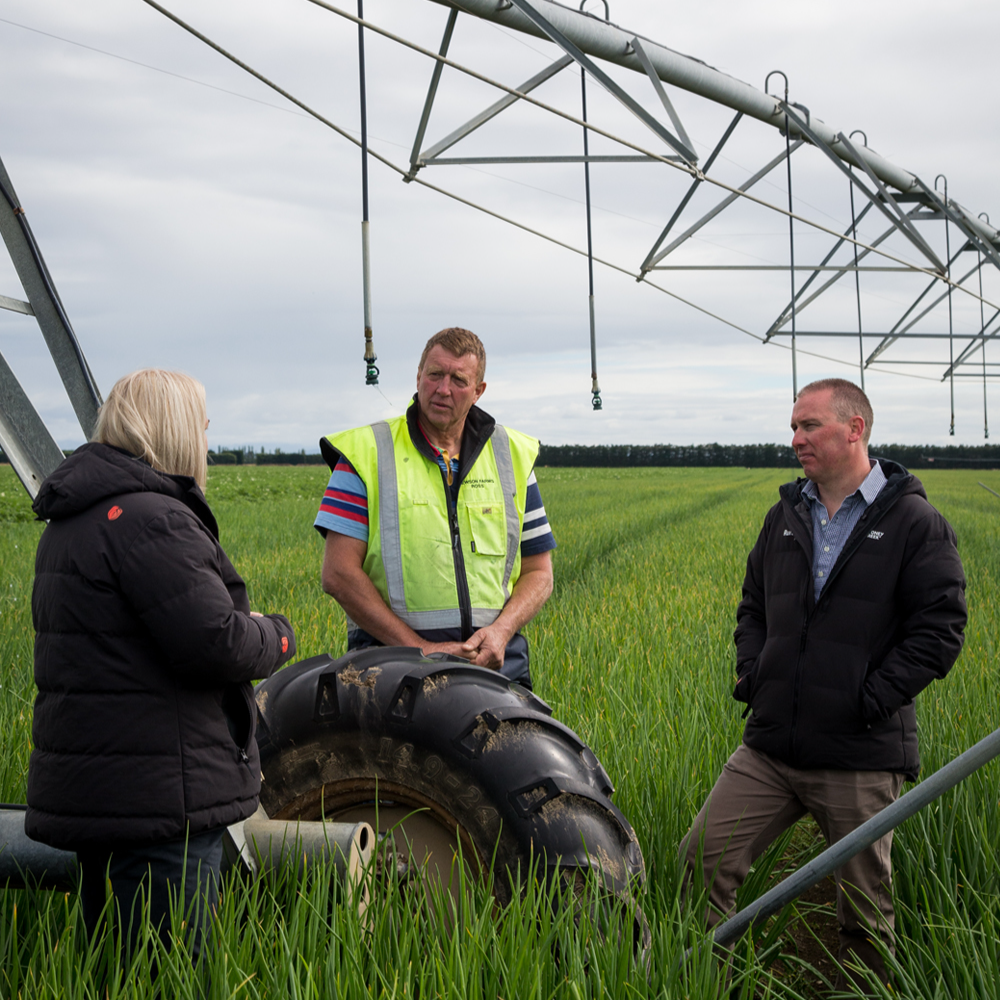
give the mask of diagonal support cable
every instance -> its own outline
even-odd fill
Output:
[[[697,154],[686,144],[676,137],[639,104],[603,70],[599,67],[574,43],[564,34],[547,20],[528,0],[510,0],[524,15],[589,73],[628,109],[683,158],[692,167],[698,160]]]

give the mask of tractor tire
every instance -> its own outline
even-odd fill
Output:
[[[458,853],[477,877],[493,872],[493,892],[500,903],[509,902],[519,873],[535,872],[577,887],[585,874],[595,872],[604,889],[633,914],[635,947],[648,945],[648,932],[632,893],[644,879],[644,861],[634,831],[611,800],[613,786],[595,755],[570,729],[553,719],[549,707],[531,692],[497,673],[439,653],[427,658],[414,648],[379,647],[357,651],[336,660],[322,655],[290,665],[256,688],[259,745],[263,778],[261,804],[271,818],[370,822],[380,834],[389,833],[409,865],[436,865],[444,878]]]

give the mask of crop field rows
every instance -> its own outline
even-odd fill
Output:
[[[587,907],[553,907],[552,890],[529,882],[522,897],[500,912],[485,886],[473,886],[458,913],[446,913],[447,899],[388,888],[376,892],[363,919],[321,871],[307,879],[226,885],[206,967],[193,974],[181,945],[169,953],[141,955],[119,976],[112,940],[87,949],[74,895],[0,890],[0,996],[9,997],[216,997],[436,997],[473,998],[694,997],[808,997],[821,995],[831,967],[825,948],[835,946],[830,892],[822,887],[738,946],[729,984],[708,948],[682,963],[684,951],[701,940],[697,900],[682,902],[676,851],[691,820],[741,735],[741,707],[729,697],[736,671],[732,635],[746,555],[788,469],[570,469],[538,469],[539,482],[557,541],[555,594],[529,630],[535,691],[594,749],[616,786],[615,802],[636,829],[649,873],[640,901],[653,936],[648,958],[639,964],[616,936],[589,922]],[[893,849],[898,945],[895,986],[886,996],[959,998],[1000,996],[1000,770],[995,762],[898,829]],[[346,650],[342,612],[318,587],[322,541],[310,526],[327,477],[320,467],[224,467],[211,470],[207,495],[220,523],[223,546],[248,583],[254,609],[286,613],[297,629],[300,657]],[[980,478],[1000,492],[997,473],[937,471],[922,476],[931,500],[954,524],[966,570],[970,616],[965,649],[950,676],[921,695],[918,711],[924,776],[997,728],[997,638],[1000,627],[1000,501],[976,484]],[[41,531],[11,470],[0,468],[0,800],[24,802],[33,696],[30,600],[34,549]],[[758,862],[740,896],[744,904],[823,846],[808,820]],[[151,960],[161,966],[157,987],[150,984]]]

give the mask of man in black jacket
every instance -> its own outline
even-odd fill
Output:
[[[749,556],[735,635],[738,677],[733,697],[749,706],[743,741],[728,761],[681,848],[691,873],[701,866],[712,904],[710,927],[734,909],[736,892],[753,862],[785,829],[811,812],[829,843],[836,842],[897,798],[903,779],[915,779],[919,764],[914,697],[933,680],[946,675],[961,649],[965,622],[964,576],[952,528],[928,502],[920,481],[893,462],[867,458],[873,411],[863,391],[846,380],[827,378],[802,389],[792,411],[793,447],[807,477],[784,485]],[[837,871],[841,971],[838,986],[847,985],[844,961],[861,962],[886,980],[884,964],[871,939],[877,933],[891,950],[893,923],[890,876],[891,832]]]

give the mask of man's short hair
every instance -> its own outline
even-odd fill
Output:
[[[482,382],[485,374],[486,362],[486,354],[484,346],[476,334],[466,329],[458,327],[451,327],[440,331],[430,338],[424,348],[418,364],[418,374],[422,369],[429,353],[435,346],[440,345],[459,358],[472,353],[477,359],[477,370],[476,379],[477,383]]]
[[[831,405],[839,421],[846,424],[855,416],[861,416],[865,423],[865,429],[862,442],[866,448],[869,442],[874,418],[871,403],[862,389],[848,380],[837,378],[828,378],[812,382],[799,391],[799,395],[832,389]]]

